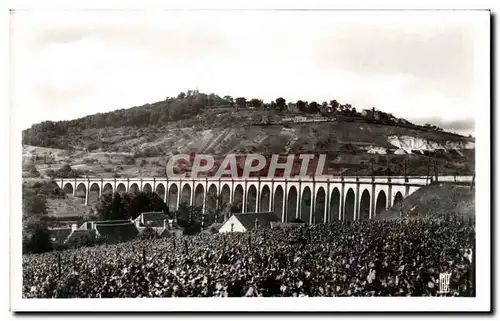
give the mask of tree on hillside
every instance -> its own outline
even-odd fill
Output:
[[[201,207],[190,206],[185,203],[180,203],[178,210],[174,213],[177,220],[177,224],[184,228],[184,233],[190,235],[195,234],[200,232],[202,227],[203,221],[203,215]]]
[[[182,92],[178,94],[177,99],[181,99],[181,100],[185,98],[186,98],[186,94],[183,92]]]
[[[319,112],[319,106],[317,102],[313,101],[314,102],[309,103],[308,110],[308,112],[312,114],[315,113]]]
[[[235,101],[237,109],[238,108],[245,108],[246,106],[246,98],[244,97],[237,97]]]
[[[331,100],[330,102],[330,106],[332,107],[334,111],[337,111],[338,110],[340,106],[337,100]]]
[[[51,178],[78,178],[82,176],[82,171],[72,169],[70,165],[66,163],[63,167],[56,171],[53,170],[49,170],[45,173]]]
[[[119,220],[126,219],[125,211],[123,205],[121,196],[118,192],[113,194],[103,194],[96,207],[97,209],[97,213],[99,220]]]
[[[216,106],[221,104],[221,98],[217,95],[214,93],[212,93],[207,96],[207,106],[212,107],[212,106]]]
[[[34,229],[30,235],[25,234],[23,238],[23,253],[42,253],[51,251],[53,248],[50,237],[50,234],[47,225],[44,223],[40,222],[35,225]]]
[[[298,100],[296,104],[297,105],[297,109],[301,112],[303,113],[306,112],[306,105],[304,101],[300,100]]]
[[[23,176],[28,177],[40,177],[40,174],[36,168],[36,166],[31,162],[23,164],[22,168],[23,172]],[[27,175],[24,174],[24,172],[27,172]]]
[[[223,99],[228,103],[226,104],[230,105],[234,104],[234,100],[233,97],[232,97],[228,95],[224,96]]]
[[[30,187],[26,184],[22,184],[22,202],[23,214],[27,217],[34,215],[39,215],[47,213],[46,201],[46,197],[38,192],[37,190],[32,187]]]
[[[250,106],[251,106],[255,108],[260,108],[262,105],[262,100],[256,99],[258,98],[254,98],[250,100]]]
[[[169,214],[168,208],[166,204],[159,195],[153,192],[140,192],[132,195],[126,194],[123,199],[124,207],[127,212],[127,218],[135,219],[137,216],[143,212],[148,212],[153,211],[158,212],[160,211]]]
[[[275,108],[278,110],[282,111],[283,110],[286,108],[286,100],[284,98],[280,97],[276,99],[276,104]]]
[[[140,192],[138,193],[127,193],[122,196],[118,193],[113,194],[115,195],[107,194],[103,195],[97,206],[98,215],[100,220],[115,220],[134,219],[143,212],[158,211],[162,211],[166,214],[168,214],[168,207],[156,193],[150,192]]]

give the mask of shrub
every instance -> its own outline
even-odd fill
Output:
[[[126,165],[135,165],[136,163],[136,161],[134,157],[128,155],[124,157],[123,164]]]

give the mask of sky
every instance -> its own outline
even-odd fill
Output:
[[[113,11],[90,11],[16,11],[11,14],[10,29],[11,40],[10,63],[11,105],[15,120],[22,129],[45,120],[66,120],[159,101],[195,87],[201,92],[261,99],[268,102],[282,96],[288,101],[304,100],[321,102],[336,99],[341,103],[349,103],[359,110],[374,107],[418,123],[430,122],[451,131],[474,135],[474,126],[478,105],[484,102],[485,71],[479,67],[489,44],[484,42],[484,18],[489,19],[489,14],[478,15],[473,12],[415,11]]]

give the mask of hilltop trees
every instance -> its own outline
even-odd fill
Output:
[[[300,100],[298,100],[296,104],[297,105],[297,109],[301,112],[305,112],[306,110],[306,105],[304,101]]]
[[[333,111],[337,111],[339,108],[339,104],[337,100],[331,100],[330,103],[331,108],[332,106]]]
[[[277,98],[275,102],[276,104],[275,106],[276,110],[280,110],[281,111],[285,109],[286,109],[286,100],[284,98],[280,97],[278,98]]]
[[[288,110],[285,98],[279,97],[272,101],[264,104],[259,98],[253,98],[248,101],[245,97],[234,98],[228,95],[221,97],[213,93],[208,94],[202,93],[197,90],[189,90],[181,93],[174,97],[167,97],[162,101],[131,108],[118,110],[112,112],[96,114],[75,120],[54,122],[49,121],[36,124],[29,129],[23,131],[23,144],[56,148],[69,149],[69,143],[78,145],[74,138],[81,137],[84,131],[90,129],[96,130],[104,128],[132,128],[161,127],[173,122],[190,119],[203,113],[207,107],[229,107],[244,108],[248,105],[253,108],[261,108],[279,112]],[[315,113],[328,109],[328,115],[339,114],[346,116],[355,116],[359,115],[350,104],[341,105],[336,99],[329,102],[332,109],[325,108],[325,103],[319,104],[314,101],[308,104],[305,100],[298,100],[297,109],[303,113]],[[114,143],[103,141],[97,142],[87,144],[88,150],[106,149]],[[35,171],[30,175],[36,175]]]
[[[235,99],[235,103],[237,108],[245,108],[246,106],[246,98],[244,97],[239,97]]]
[[[312,114],[315,113],[319,112],[319,106],[317,102],[313,101],[310,103],[309,103],[307,111]]]
[[[258,98],[254,98],[250,100],[250,106],[256,108],[260,108],[263,104],[262,100],[256,99]]]

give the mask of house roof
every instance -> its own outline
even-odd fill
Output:
[[[83,230],[75,230],[71,232],[66,239],[65,242],[68,242],[83,238],[86,238],[94,235],[94,230],[87,230],[81,229]]]
[[[163,227],[163,222],[164,220],[168,220],[168,216],[163,212],[145,212],[137,217],[135,221],[139,220],[140,222],[142,214],[144,225],[146,225],[152,227]]]
[[[128,223],[108,224],[96,224],[96,229],[101,236],[107,238],[107,240],[111,242],[118,241],[126,241],[130,240],[134,238],[138,235],[138,231],[136,227],[133,223],[129,221]]]
[[[277,215],[273,212],[256,212],[254,213],[241,213],[233,214],[247,230],[253,229],[255,226],[255,221],[258,221],[260,227],[270,227],[270,222],[276,222],[280,221]]]
[[[219,228],[224,224],[220,223],[214,222],[216,223],[212,223],[209,227],[208,225],[207,229],[211,229],[213,228],[217,230],[221,229]]]

